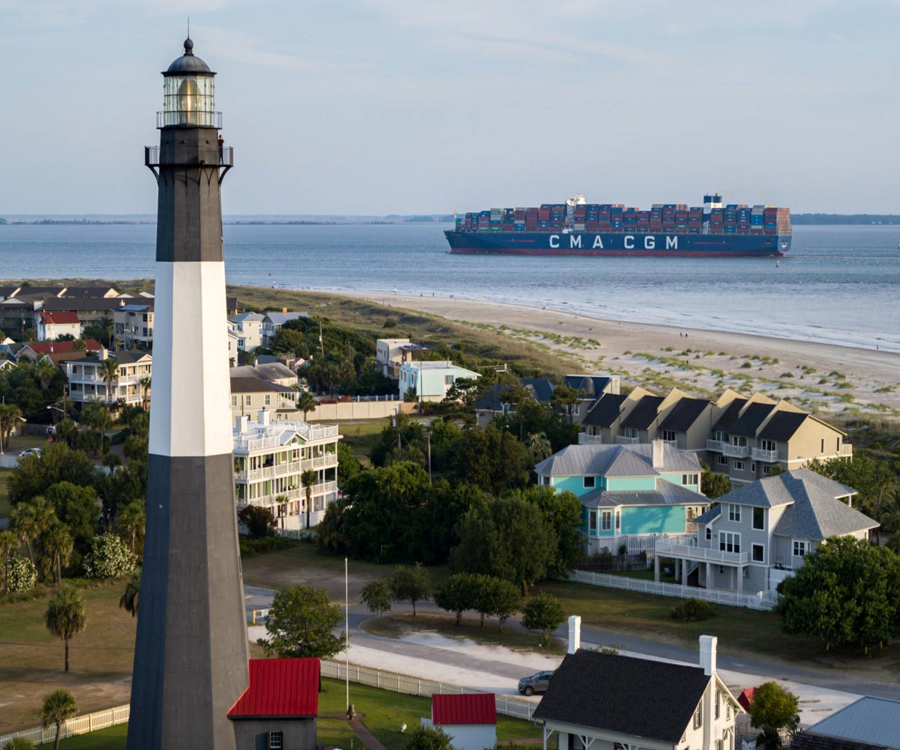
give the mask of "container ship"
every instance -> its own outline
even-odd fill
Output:
[[[455,228],[445,232],[452,253],[467,254],[663,256],[694,257],[783,256],[791,247],[790,209],[768,205],[724,204],[721,193],[705,195],[702,207],[682,204],[655,204],[648,210],[616,204],[590,204],[580,194],[562,204],[544,204],[539,207],[493,209],[457,215]]]

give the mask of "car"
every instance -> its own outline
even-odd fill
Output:
[[[39,456],[43,453],[41,448],[28,448],[20,452],[19,457],[22,458],[28,456]]]
[[[541,671],[530,676],[520,679],[518,685],[518,691],[526,696],[530,696],[536,693],[542,693],[546,691],[553,676],[553,671]]]

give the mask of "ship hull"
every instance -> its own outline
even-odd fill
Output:
[[[564,232],[466,232],[450,230],[445,232],[452,254],[562,255],[682,257],[781,257],[791,248],[791,235],[699,234],[632,233]]]

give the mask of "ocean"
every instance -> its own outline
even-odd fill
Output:
[[[608,319],[740,332],[900,352],[900,228],[887,226],[796,226],[791,254],[782,260],[745,258],[722,259],[614,257],[475,256],[449,254],[442,232],[449,224],[382,225],[225,225],[224,232],[227,276],[229,283],[323,290],[435,295],[489,300],[566,310]],[[0,225],[0,278],[87,278],[128,279],[154,275],[155,225]]]

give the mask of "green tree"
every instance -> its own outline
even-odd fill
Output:
[[[132,574],[131,578],[126,585],[125,589],[119,601],[119,607],[131,613],[132,617],[137,617],[139,609],[139,605],[141,581],[141,571],[139,570]]]
[[[419,726],[411,732],[409,739],[406,744],[405,750],[455,750],[450,737],[441,727],[429,727]]]
[[[305,353],[308,353],[308,346],[304,340],[304,334],[297,330],[282,327],[276,335],[272,347],[272,351],[277,354],[290,354],[296,356],[301,356]]]
[[[544,646],[549,645],[551,633],[565,620],[565,613],[562,605],[557,598],[547,594],[541,593],[530,599],[523,609],[522,623],[525,628],[540,631],[540,643]]]
[[[306,469],[301,474],[300,478],[301,484],[304,490],[305,502],[306,528],[309,529],[311,525],[311,514],[313,511],[313,493],[314,487],[318,482],[318,473],[312,469]]]
[[[25,546],[29,559],[33,565],[35,560],[32,543],[39,535],[38,523],[34,507],[28,503],[21,503],[13,508],[11,518],[12,530],[19,540],[21,544]]]
[[[434,593],[434,601],[437,606],[446,611],[451,612],[455,615],[456,626],[461,624],[463,612],[469,609],[476,609],[480,587],[479,582],[480,576],[464,573],[458,573],[449,577]]]
[[[68,445],[69,448],[74,448],[76,443],[78,430],[76,423],[70,417],[65,417],[55,425],[54,437],[55,441],[61,441]]]
[[[518,586],[512,582],[491,576],[477,576],[479,587],[478,593],[476,598],[478,610],[481,616],[481,624],[483,628],[485,615],[497,617],[499,629],[502,633],[503,625],[519,608],[521,604],[521,598]]]
[[[42,560],[42,566],[45,577],[51,573],[54,583],[62,583],[62,568],[68,565],[74,546],[74,541],[68,529],[62,524],[57,521],[42,537],[42,545],[44,553]]]
[[[87,552],[93,540],[101,508],[101,503],[94,487],[76,485],[68,481],[61,481],[47,488],[44,496],[54,509],[57,517],[70,531],[77,550],[82,554]]]
[[[327,552],[346,552],[349,547],[348,540],[345,533],[345,520],[348,503],[347,499],[340,499],[327,505],[322,520],[316,528],[316,539],[319,550]]]
[[[775,682],[766,682],[756,688],[749,712],[752,725],[763,732],[757,746],[761,745],[768,750],[780,750],[782,743],[780,732],[787,731],[792,737],[799,726],[798,703],[797,697]]]
[[[61,727],[67,720],[76,716],[78,711],[76,700],[70,692],[64,689],[57,689],[44,697],[40,714],[41,726],[45,729],[55,725],[56,731],[54,746],[54,750],[58,750],[61,737]]]
[[[337,448],[338,462],[338,475],[343,482],[350,480],[359,474],[362,469],[362,465],[356,457],[351,446],[343,441],[339,441]]]
[[[532,466],[528,449],[512,435],[491,424],[485,429],[469,429],[464,431],[456,447],[453,463],[457,480],[475,485],[485,492],[497,495],[514,488],[527,486]]]
[[[384,612],[391,610],[392,596],[390,581],[383,579],[379,579],[370,582],[363,587],[361,591],[361,600],[366,606],[370,613],[379,615],[379,620],[382,620]]]
[[[60,587],[50,599],[45,614],[45,624],[50,633],[64,641],[64,656],[65,672],[69,672],[69,642],[76,635],[84,630],[87,623],[84,600],[76,588],[67,584]]]
[[[130,550],[138,556],[142,557],[146,527],[146,502],[139,500],[135,500],[120,508],[117,513],[116,522],[118,531],[128,543]]]
[[[15,404],[0,404],[0,439],[2,439],[4,450],[9,450],[11,437],[19,427],[22,420],[22,412],[19,406]]]
[[[553,405],[559,410],[567,413],[570,425],[574,423],[574,415],[575,407],[579,400],[579,395],[577,391],[570,387],[566,386],[559,386],[554,391],[552,399]]]
[[[431,583],[428,571],[421,563],[417,563],[412,566],[397,566],[390,579],[391,594],[393,599],[400,602],[409,601],[413,608],[413,617],[417,615],[416,606],[418,601],[429,601],[431,594]]]
[[[122,576],[131,574],[137,568],[137,556],[131,552],[120,536],[112,533],[105,533],[95,538],[90,551],[85,557],[83,562],[86,578],[118,578]]]
[[[460,542],[453,550],[451,558],[455,570],[491,575],[517,583],[525,596],[533,583],[544,578],[555,563],[558,547],[556,532],[547,522],[538,506],[516,496],[498,498],[468,511],[462,522],[460,532]]]
[[[258,539],[266,536],[270,536],[274,533],[276,522],[272,511],[266,507],[253,505],[249,505],[238,512],[239,519],[246,526],[251,538]]]
[[[297,410],[301,411],[303,415],[303,420],[307,422],[307,416],[309,412],[315,411],[318,406],[318,401],[312,393],[307,390],[303,389],[298,386],[298,393],[296,401],[296,406]]]
[[[889,463],[872,458],[864,452],[857,452],[850,458],[844,458],[827,461],[814,460],[809,464],[808,468],[833,480],[854,488],[858,493],[856,500],[859,508],[877,520],[880,520],[882,499],[885,493],[896,481],[896,476]]]
[[[60,482],[70,482],[75,485],[84,486],[94,486],[95,465],[84,452],[70,449],[65,443],[55,442],[44,448],[41,454],[23,456],[7,480],[7,484],[9,499],[14,505],[44,494],[48,488]]]
[[[0,531],[0,555],[3,559],[3,593],[9,593],[9,582],[10,560],[19,548],[21,543],[18,537],[11,530]]]
[[[732,491],[732,485],[730,479],[724,474],[715,472],[708,468],[705,468],[701,475],[701,488],[704,495],[710,499],[716,499]]]
[[[546,458],[552,454],[552,446],[545,432],[532,433],[528,435],[528,448],[532,461],[536,463]]]
[[[785,631],[792,634],[800,633],[819,638],[826,643],[826,648],[856,643],[863,645],[883,642],[900,635],[900,558],[885,547],[877,547],[851,537],[832,537],[825,541],[813,552],[805,556],[803,565],[779,585],[780,598],[777,607]]]
[[[276,655],[280,658],[314,657],[327,659],[342,651],[345,647],[345,635],[336,636],[332,633],[344,619],[340,607],[332,604],[325,589],[302,585],[295,585],[276,592],[267,623],[268,638],[258,640],[268,656]]]
[[[542,514],[547,526],[551,527],[556,533],[556,553],[553,561],[548,567],[547,576],[564,578],[582,555],[580,526],[582,522],[583,507],[577,496],[568,491],[558,492],[553,487],[531,486],[524,490],[513,492],[509,495],[519,497],[537,506]]]
[[[115,357],[109,357],[103,361],[101,369],[101,374],[106,385],[107,403],[110,409],[114,409],[114,404],[112,400],[112,390],[114,385],[118,382],[119,376],[119,364]]]
[[[42,357],[34,363],[33,368],[34,376],[39,382],[42,391],[47,391],[54,377],[58,371],[56,366],[47,358]]]
[[[140,379],[139,384],[142,396],[142,401],[141,405],[145,410],[149,409],[150,399],[149,397],[152,383],[152,379],[148,376],[145,376]]]

